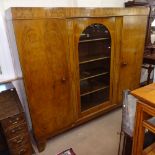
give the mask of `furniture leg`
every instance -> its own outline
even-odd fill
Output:
[[[143,150],[144,134],[145,129],[144,128],[142,124],[143,122],[143,117],[144,117],[142,108],[138,103],[137,105],[137,111],[136,115],[135,130],[134,135],[137,135],[135,136],[134,137],[133,142],[133,146],[132,155],[141,155],[142,153],[141,151]]]
[[[46,139],[44,138],[40,138],[36,137],[34,133],[32,131],[34,139],[36,143],[39,153],[40,152],[44,151],[46,147]]]
[[[39,153],[40,152],[44,151],[46,146],[46,140],[37,140],[36,143]]]

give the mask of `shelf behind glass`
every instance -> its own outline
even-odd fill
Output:
[[[99,87],[96,86],[94,89],[95,90],[87,90],[87,91],[82,93],[80,96],[84,96],[89,95],[93,93],[97,92],[101,90],[103,90],[109,87],[108,85],[106,86],[107,85]]]
[[[87,39],[78,41],[81,43],[91,42],[98,41],[109,40],[111,38],[92,38],[94,39],[89,38]]]
[[[97,77],[92,79],[84,80],[80,82],[80,92],[81,96],[85,96],[86,95],[91,94],[100,90],[102,90],[109,87],[109,75],[107,76],[104,75],[104,76]]]
[[[92,73],[88,72],[83,72],[80,76],[80,81],[86,80],[100,76],[105,75],[110,73],[108,72],[102,72],[98,73],[98,71],[94,71],[93,73],[91,72]]]
[[[91,42],[83,44],[84,43],[80,44],[79,42],[79,59],[80,63],[86,63],[92,60],[93,61],[102,60],[106,58],[110,58],[111,45],[110,44],[109,40],[107,41],[99,41]]]
[[[80,78],[81,82],[82,80],[86,80],[92,78],[97,77],[99,76],[108,74],[110,71],[110,59],[106,59],[106,60],[95,61],[87,63],[80,64]]]
[[[105,102],[109,100],[109,87],[108,87],[104,89],[102,89],[92,94],[87,95],[85,96],[81,96],[81,111],[84,111],[99,105],[104,103]]]
[[[79,62],[80,82],[79,80],[80,86],[81,110],[82,111],[84,111],[88,109],[103,103],[109,100],[110,91],[110,74],[111,54],[111,37],[109,32],[107,28],[103,25],[99,23],[94,23],[86,28],[81,34],[79,40],[78,50],[79,52]]]
[[[89,63],[90,62],[102,60],[106,59],[110,59],[110,56],[97,55],[93,55],[95,56],[92,56],[80,58],[80,60],[79,64]]]

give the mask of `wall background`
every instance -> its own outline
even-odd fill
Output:
[[[35,6],[46,7],[59,7],[57,6],[64,7],[123,7],[124,5],[124,0],[93,0],[32,0],[22,0],[22,3],[21,0],[2,0],[4,5],[3,5],[5,10],[6,9],[9,7],[17,6],[15,7],[22,6],[30,6],[37,7]]]

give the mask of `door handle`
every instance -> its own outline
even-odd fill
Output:
[[[124,67],[128,65],[128,64],[124,59],[121,63],[121,66]]]
[[[66,77],[62,77],[61,80],[62,83],[66,82]]]
[[[128,63],[124,61],[123,63],[122,61],[122,66],[126,66]]]

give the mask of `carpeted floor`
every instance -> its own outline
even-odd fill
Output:
[[[48,141],[46,149],[41,153],[36,153],[39,155],[56,155],[56,154],[61,152],[66,149],[71,148],[73,148],[74,152],[78,155],[117,155],[118,150],[119,136],[118,132],[120,132],[121,124],[121,109],[118,109],[111,112],[89,122],[74,129],[68,131],[55,137]]]

